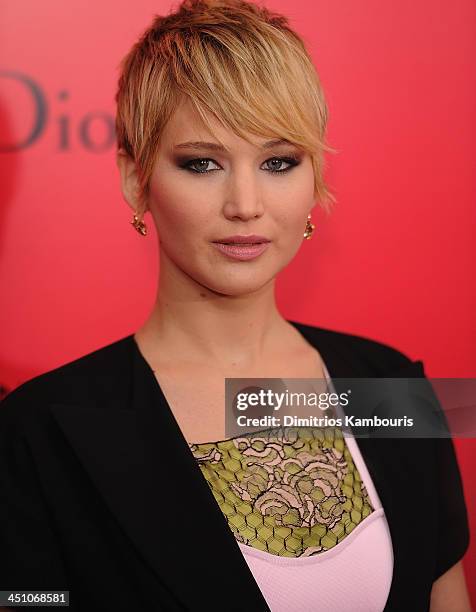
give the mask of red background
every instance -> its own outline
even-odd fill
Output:
[[[288,15],[292,26],[304,37],[321,77],[330,109],[329,142],[340,153],[328,156],[327,180],[338,201],[331,217],[314,209],[315,232],[277,282],[280,311],[288,318],[366,336],[389,343],[415,359],[423,359],[428,377],[476,377],[476,302],[474,233],[476,228],[474,138],[476,131],[476,6],[473,0],[429,1],[329,0],[272,0],[265,5]],[[144,239],[130,226],[131,211],[122,198],[115,161],[113,122],[118,63],[155,14],[167,14],[172,4],[163,0],[104,0],[97,2],[46,0],[5,1],[0,8],[0,161],[0,285],[2,297],[0,305],[0,382],[9,390],[29,378],[136,331],[152,307],[158,273],[157,246],[154,232]],[[455,440],[470,516],[472,533],[476,533],[476,475],[475,439]],[[476,607],[476,544],[472,544],[464,563],[473,602]],[[25,77],[37,88],[38,100],[44,100],[44,115],[40,116]],[[149,213],[144,220],[152,227]]]

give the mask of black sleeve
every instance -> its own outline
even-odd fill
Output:
[[[435,467],[437,528],[436,529],[436,555],[433,573],[433,581],[440,577],[463,557],[469,546],[469,527],[468,516],[461,475],[455,451],[455,446],[444,410],[425,372],[424,364],[420,361],[422,374],[428,383],[428,390],[430,403],[438,414],[438,424],[441,434],[448,437],[434,437],[433,441],[435,452],[434,457]]]
[[[435,452],[434,456],[435,468],[437,525],[436,534],[436,555],[433,573],[433,582],[448,570],[463,557],[469,546],[470,538],[468,516],[461,475],[455,451],[455,446],[444,410],[431,384],[431,380],[426,377],[424,363],[420,360],[421,374],[428,384],[428,398],[438,415],[437,425],[441,428],[440,433],[448,437],[434,437],[433,441]]]
[[[54,523],[43,495],[34,460],[24,425],[29,419],[35,418],[35,411],[30,410],[31,397],[22,387],[11,392],[0,404],[0,590],[68,590],[60,544],[55,532]]]
[[[433,577],[434,581],[460,560],[468,549],[470,539],[468,518],[463,489],[461,476],[457,461],[453,439],[449,438],[435,438],[436,452],[437,476],[439,484],[438,491],[438,502],[437,555]]]
[[[423,361],[418,361],[420,368],[420,376],[425,378],[428,385],[427,390],[429,403],[425,406],[425,410],[433,406],[438,417],[436,424],[447,437],[434,437],[432,441],[435,449],[434,457],[435,467],[437,526],[436,533],[436,555],[433,573],[433,582],[447,571],[463,557],[469,546],[470,539],[468,515],[465,500],[462,479],[455,451],[455,446],[444,410],[426,374]],[[412,361],[402,353],[398,353],[407,363],[410,367]],[[401,370],[402,376],[407,376],[404,363]]]

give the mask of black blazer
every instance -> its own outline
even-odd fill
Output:
[[[0,405],[0,590],[70,590],[70,610],[92,611],[217,610],[264,611],[269,609],[230,529],[179,428],[152,371],[139,350],[132,334],[26,382],[10,393]],[[461,558],[470,544],[467,511],[452,440],[448,438],[379,439],[355,438],[387,515],[394,551],[394,573],[385,612],[427,612],[432,582]],[[332,377],[425,377],[422,361],[413,361],[394,348],[366,338],[290,321],[321,355]],[[194,538],[193,522],[199,523],[203,539]]]

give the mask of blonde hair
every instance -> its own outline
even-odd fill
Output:
[[[336,152],[325,143],[328,110],[319,77],[302,40],[290,27],[287,18],[256,4],[242,0],[183,0],[176,11],[166,16],[156,15],[151,23],[121,62],[117,93],[116,133],[118,149],[122,148],[135,161],[138,174],[138,210],[146,211],[150,178],[157,156],[161,132],[184,96],[190,100],[213,135],[205,110],[209,112],[224,125],[249,142],[246,132],[256,135],[286,139],[310,154],[314,171],[314,196],[327,213],[336,200],[327,188],[323,176],[325,163],[323,151]]]

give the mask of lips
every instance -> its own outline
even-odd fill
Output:
[[[263,236],[257,235],[234,235],[232,236],[224,237],[212,242],[223,244],[245,245],[249,245],[260,244],[270,242],[270,240]]]
[[[270,243],[269,241],[265,242],[245,243],[229,243],[213,242],[214,246],[224,255],[229,258],[242,261],[254,259],[263,253],[268,247]]]
[[[249,242],[245,243],[231,242],[219,242],[219,244],[231,245],[248,246],[252,246],[256,244],[262,244],[265,242]]]

